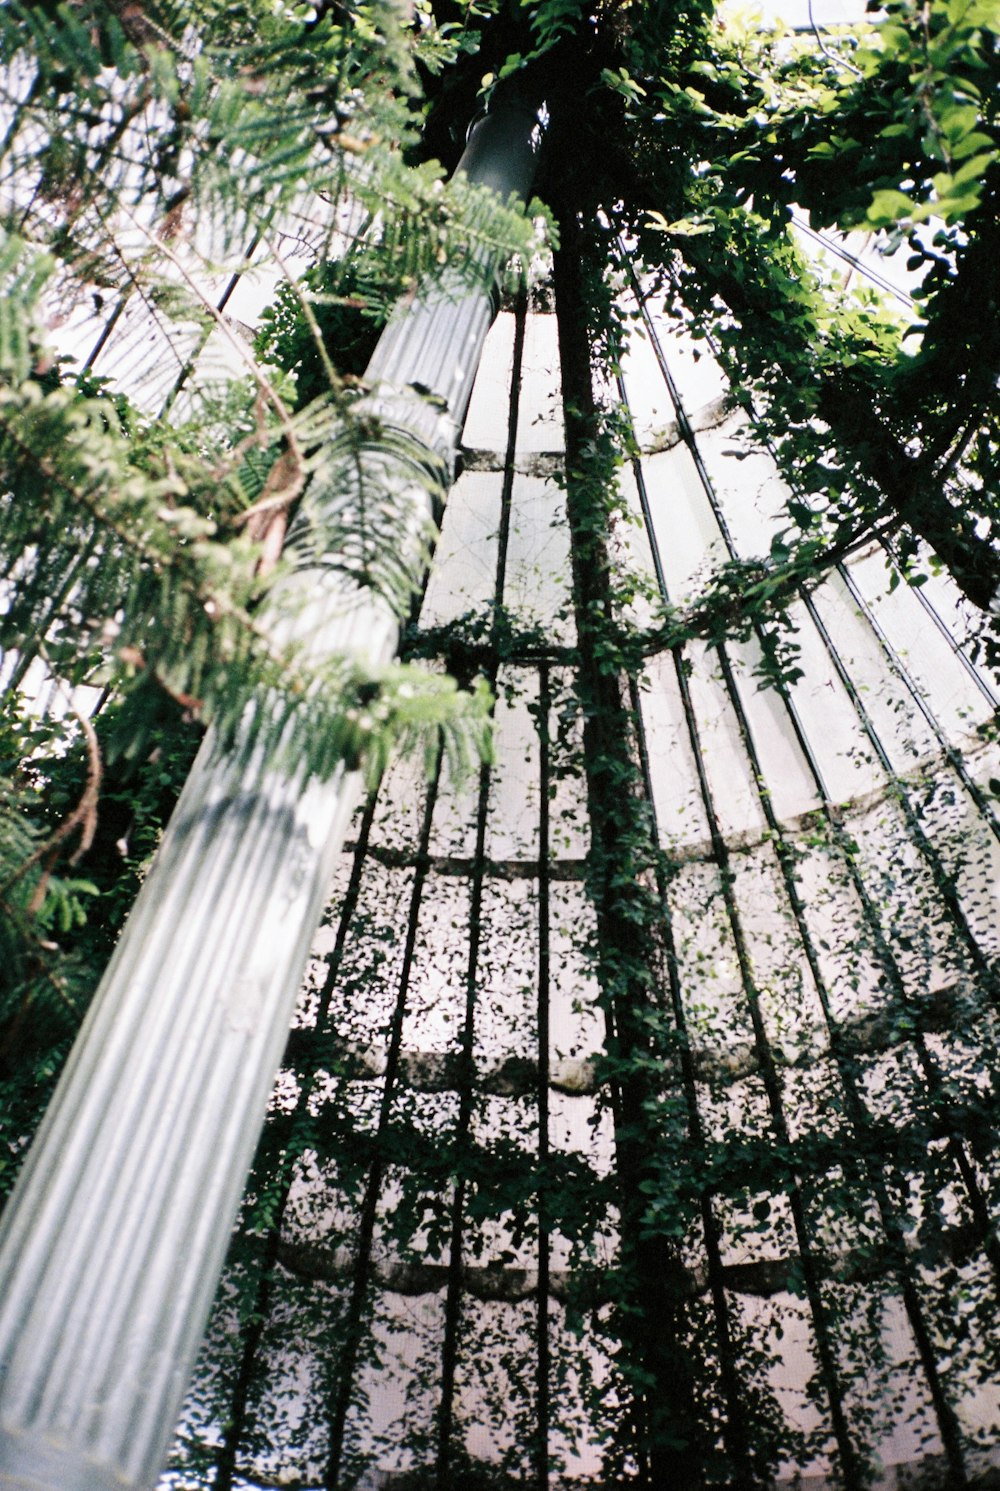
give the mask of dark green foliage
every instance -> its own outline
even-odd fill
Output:
[[[0,1104],[3,1115],[4,1153],[0,1161],[0,1186],[6,1192],[16,1172],[16,1165],[107,962],[192,761],[201,733],[167,700],[155,696],[145,702],[152,715],[143,722],[143,733],[155,742],[140,759],[119,757],[106,766],[107,749],[135,701],[110,705],[98,715],[86,740],[79,728],[68,744],[66,726],[30,719],[10,709],[3,716],[4,778],[10,784],[0,805],[0,833],[4,834],[0,894]]]
[[[411,604],[414,576],[397,555],[395,514],[357,449],[373,432],[354,426],[348,380],[364,358],[333,332],[307,395],[232,336],[218,306],[218,276],[276,271],[279,318],[305,297],[288,285],[271,228],[295,203],[322,259],[338,234],[378,215],[379,231],[346,260],[351,300],[364,296],[367,332],[394,299],[447,256],[456,274],[480,274],[478,254],[529,248],[534,227],[466,184],[444,185],[435,167],[406,167],[397,147],[413,137],[414,55],[448,56],[445,39],[406,30],[392,4],[345,6],[316,22],[294,7],[89,3],[81,6],[6,5],[0,16],[0,78],[6,110],[0,147],[4,202],[0,232],[0,644],[10,675],[0,802],[0,939],[5,987],[6,1134],[20,1151],[111,948],[177,786],[194,721],[230,738],[249,701],[268,695],[275,708],[255,711],[255,742],[285,750],[291,769],[328,773],[345,760],[378,775],[392,743],[407,738],[435,753],[443,726],[454,765],[485,748],[486,696],[411,667],[372,670],[337,658],[321,669],[304,665],[296,649],[275,643],[264,602],[284,573],[253,530],[256,504],[285,516],[305,488],[338,479],[329,458],[335,444],[354,473],[317,539],[355,579],[377,587],[401,616]],[[154,334],[172,383],[112,387],[106,375],[135,353],[138,335]],[[41,720],[18,711],[16,691],[33,662],[46,670],[59,707]],[[91,753],[68,699],[77,685],[123,699],[101,715]],[[212,337],[231,342],[242,376],[221,380],[200,357]],[[73,359],[50,349],[46,324],[79,325]],[[80,345],[99,350],[98,334],[120,336],[113,359],[80,368]]]
[[[607,1485],[765,1487],[782,1461],[829,1454],[852,1489],[871,1481],[873,1445],[907,1412],[883,1336],[885,1310],[908,1311],[938,1342],[946,1400],[988,1378],[996,1311],[995,1248],[959,1156],[969,1152],[995,1199],[996,979],[974,966],[953,912],[956,869],[980,847],[948,843],[948,864],[909,854],[921,822],[943,807],[930,774],[901,782],[858,824],[822,812],[792,841],[772,825],[766,877],[737,896],[744,861],[719,841],[702,863],[674,857],[657,842],[636,701],[648,656],[672,651],[681,696],[699,644],[722,671],[733,642],[753,641],[760,674],[785,697],[800,673],[789,609],[841,558],[878,535],[894,545],[911,584],[942,564],[980,614],[997,587],[997,10],[986,0],[891,4],[882,29],[834,40],[759,33],[676,4],[445,4],[418,5],[410,28],[392,6],[196,6],[200,45],[178,43],[188,6],[6,7],[4,45],[36,49],[41,83],[5,144],[7,174],[38,172],[40,209],[4,241],[0,447],[5,499],[0,555],[19,592],[1,621],[4,644],[26,651],[40,637],[58,675],[127,690],[96,728],[127,753],[105,769],[96,838],[78,862],[36,855],[76,806],[88,781],[83,742],[61,751],[62,728],[11,716],[2,747],[11,780],[0,806],[4,874],[9,1174],[153,846],[195,734],[183,710],[230,732],[249,698],[271,690],[313,770],[366,759],[374,779],[411,726],[436,764],[441,724],[469,756],[488,708],[484,683],[510,664],[564,670],[532,718],[550,737],[553,783],[585,783],[587,910],[566,936],[579,984],[593,988],[607,1041],[594,1065],[598,1120],[610,1115],[616,1163],[606,1175],[583,1154],[539,1155],[537,1109],[512,1098],[502,1133],[456,1033],[444,1075],[376,1090],[361,1041],[392,1043],[407,921],[432,855],[408,821],[383,830],[403,869],[390,876],[369,860],[347,890],[326,986],[309,992],[257,1160],[179,1458],[192,1484],[227,1487],[284,1442],[328,1484],[348,1485],[381,1446],[364,1436],[369,1394],[399,1328],[356,1250],[367,1227],[387,1258],[415,1271],[448,1254],[456,1215],[465,1223],[465,1265],[508,1264],[549,1226],[571,1260],[552,1380],[567,1440],[588,1425],[605,1453]],[[440,183],[430,159],[453,160],[481,93],[499,85],[546,97],[554,122],[545,193],[558,214],[576,647],[515,626],[503,607],[409,639],[411,657],[438,660],[474,695],[471,724],[446,681],[419,686],[416,668],[374,678],[339,662],[304,676],[258,632],[269,588],[245,520],[290,452],[318,490],[335,446],[361,465],[368,434],[352,415],[356,386],[387,308],[437,262],[470,269],[482,238],[530,253],[526,226]],[[622,514],[617,480],[635,445],[626,419],[592,392],[613,376],[631,327],[619,298],[631,259],[724,366],[756,437],[774,451],[790,484],[787,518],[766,554],[722,562],[684,609],[659,594],[649,627],[625,619],[641,583],[615,570],[607,537]],[[203,338],[216,326],[211,300],[176,274],[175,234],[210,218],[239,268],[255,236],[275,269],[271,227],[303,191],[363,204],[344,242],[324,218],[314,270],[278,288],[236,385],[200,386],[170,426],[92,377],[71,383],[47,359],[33,306],[58,267],[113,296],[137,291]],[[490,1473],[466,1458],[462,1409],[443,1420],[436,1336],[415,1365],[406,1449],[420,1463],[445,1455],[447,1472],[410,1474],[412,1486],[524,1485],[535,1464],[526,1348],[468,1294],[454,1308],[461,1370],[474,1374],[506,1459]],[[844,293],[838,265],[811,259],[788,226],[793,203],[819,228],[866,226],[925,268],[913,325],[873,292]],[[816,862],[823,868],[833,993],[859,996],[855,1020],[828,1011],[823,1053],[771,1039],[812,984],[793,889]],[[391,513],[372,514],[364,479],[323,546],[405,612],[413,585],[399,567]],[[155,241],[122,262],[129,236],[106,228],[121,139],[155,102],[135,190],[158,224]],[[535,946],[528,912],[503,903],[460,912],[482,947],[477,971],[456,953],[436,997],[489,981],[491,945]],[[763,988],[749,955],[721,976],[708,946],[741,944],[740,907],[755,896],[786,908],[773,935],[774,990]],[[813,1356],[798,1423],[779,1399],[771,1369],[789,1310]],[[271,1389],[266,1367],[296,1350],[306,1386]],[[445,1261],[425,1293],[456,1288]],[[96,146],[89,131],[99,106],[111,122]],[[505,998],[524,992],[504,968]],[[940,966],[950,987],[926,994]]]
[[[343,377],[362,377],[386,317],[386,298],[390,305],[402,292],[405,284],[399,279],[394,288],[384,283],[384,269],[377,282],[378,298],[373,305],[370,285],[365,275],[361,253],[346,260],[323,264],[307,272],[300,289],[281,285],[272,304],[265,310],[255,344],[259,357],[295,376],[296,400],[300,407],[328,391],[328,368],[317,345],[317,333],[327,354]],[[314,326],[308,325],[301,305],[304,294],[313,310]]]

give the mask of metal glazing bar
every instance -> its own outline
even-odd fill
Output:
[[[134,286],[130,285],[120,296],[114,307],[103,326],[81,369],[82,374],[89,372],[93,367],[123,313]]]
[[[501,496],[501,505],[496,568],[496,585],[492,608],[492,631],[495,637],[505,599],[507,571],[507,557],[510,533],[513,487],[516,471],[516,444],[518,427],[527,314],[527,292],[521,288],[516,303],[507,435]]]
[[[718,879],[749,1013],[757,1058],[775,1133],[785,1154],[793,1151],[780,1080],[764,1024],[752,964],[733,887],[734,879],[728,850],[719,822],[702,752],[699,729],[686,671],[680,656],[674,654],[675,672],[702,800],[718,870]],[[805,1177],[791,1173],[786,1188],[812,1321],[819,1366],[845,1484],[852,1491],[859,1491],[868,1483],[865,1469],[846,1416],[845,1393],[820,1284],[820,1270],[814,1257],[807,1218],[809,1185]]]
[[[709,1288],[712,1300],[714,1326],[727,1414],[722,1430],[723,1441],[734,1467],[733,1491],[752,1487],[755,1482],[750,1453],[750,1438],[744,1410],[745,1391],[741,1384],[724,1281],[721,1249],[723,1232],[715,1212],[712,1196],[703,1187],[699,1194]],[[679,1056],[690,1138],[695,1153],[706,1152],[705,1134],[698,1103],[696,1074],[684,1005],[667,887],[659,866],[657,870],[657,891],[663,911],[663,927],[671,1008],[679,1044]],[[634,676],[630,681],[630,702],[635,719],[644,789],[656,842],[660,840],[640,693]],[[660,596],[666,601],[669,597],[641,461],[634,455],[631,462]],[[615,376],[619,397],[631,424],[631,415],[624,380],[620,372]],[[680,649],[674,654],[677,666],[684,666]]]
[[[928,1047],[919,1021],[920,1011],[908,994],[904,978],[887,940],[880,916],[849,844],[849,835],[835,810],[818,761],[807,738],[793,702],[784,686],[779,684],[778,691],[786,710],[799,749],[821,801],[821,809],[827,829],[861,907],[864,923],[872,938],[875,954],[896,1006],[913,1016],[913,1046],[930,1094],[936,1103],[943,1130],[949,1133],[948,1148],[957,1166],[996,1272],[1000,1266],[1000,1256],[991,1218],[986,1214],[979,1184],[959,1139],[950,1132],[947,1094],[942,1076]]]
[[[987,990],[992,991],[994,1002],[1000,1002],[996,971],[980,946],[938,852],[924,829],[905,783],[893,769],[889,755],[864,704],[859,691],[811,597],[803,596],[803,602],[855,712],[864,733],[894,789],[910,834],[930,870],[934,885],[954,929],[967,951]]]
[[[900,1276],[908,1274],[902,1226],[887,1192],[880,1168],[874,1163],[875,1145],[871,1143],[872,1121],[856,1079],[854,1065],[846,1056],[840,1028],[834,1018],[828,989],[823,977],[798,884],[794,854],[775,811],[726,648],[720,645],[718,651],[727,693],[735,713],[742,742],[751,767],[758,799],[775,844],[777,858],[798,933],[823,1013],[832,1052],[845,1093],[851,1120],[861,1137],[861,1149],[886,1234],[891,1241]],[[1000,1268],[1000,1256],[994,1226],[977,1177],[960,1139],[950,1132],[947,1148],[961,1175],[980,1235],[996,1273]],[[938,1101],[939,1111],[943,1119],[946,1105],[941,1075],[921,1033],[915,1035],[915,1048],[929,1091]],[[898,966],[891,957],[881,960],[897,999],[902,1006],[912,1011]],[[861,902],[866,911],[869,903]]]
[[[264,1241],[263,1257],[252,1314],[244,1329],[239,1364],[229,1401],[229,1414],[215,1466],[214,1491],[232,1491],[235,1476],[238,1472],[240,1446],[246,1429],[251,1392],[259,1370],[259,1353],[268,1319],[284,1218],[295,1173],[295,1164],[286,1164],[274,1223]],[[350,878],[339,913],[336,937],[320,996],[312,1035],[314,1044],[321,1039],[326,1024],[347,937],[357,908],[377,801],[377,793],[369,797],[358,832]],[[298,1095],[292,1123],[309,1119],[308,1110],[320,1069],[319,1058],[311,1058]]]
[[[1000,707],[1000,695],[971,660],[925,592],[924,587],[911,587],[919,603],[983,697],[993,709]],[[900,568],[899,559],[890,541],[884,535],[878,535],[877,540],[894,566]]]
[[[9,650],[15,652],[16,660],[9,676],[2,689],[3,695],[13,695],[18,692],[32,663],[40,654],[49,638],[49,630],[56,622],[74,587],[81,572],[87,563],[88,556],[85,551],[77,554],[67,569],[63,582],[56,594],[48,599],[43,615],[37,621],[33,635],[24,637],[19,647]]]
[[[809,595],[802,600],[835,668],[861,724],[903,806],[910,829],[929,866],[953,924],[964,939],[977,966],[992,988],[996,982],[996,973],[983,956],[933,845],[924,831],[904,785],[894,770],[855,686]],[[694,458],[699,479],[730,558],[738,558],[738,552],[700,452],[638,282],[630,265],[631,284],[674,407],[679,429]],[[824,814],[840,840],[843,832],[830,811],[831,802],[819,765],[806,739],[787,688],[779,684],[779,694],[789,714],[799,744],[822,799]],[[877,939],[882,961],[890,975],[890,981],[902,1005],[909,1005],[902,976],[879,925]],[[985,1204],[978,1192],[978,1183],[963,1151],[957,1158],[975,1212],[985,1218]],[[933,1090],[940,1090],[942,1080],[919,1029],[915,1037],[924,1070]],[[851,856],[845,856],[863,904],[871,908],[870,924],[876,926],[875,912]],[[1000,1246],[990,1226],[986,1226],[986,1244],[996,1267],[1000,1267]]]
[[[938,853],[924,830],[904,784],[892,770],[890,761],[857,690],[811,598],[805,597],[806,609],[823,642],[868,739],[895,789],[909,832],[930,869],[935,889],[953,926],[969,952],[986,994],[990,995],[994,1004],[998,1003],[997,972],[980,947]],[[1000,1240],[978,1177],[962,1142],[949,1132],[948,1149],[958,1168],[988,1256],[996,1276],[1000,1279]],[[914,1037],[914,1045],[930,1091],[942,1108],[946,1107],[945,1081],[918,1025]],[[913,1008],[897,965],[899,997],[902,1005]]]
[[[934,847],[920,824],[904,784],[892,768],[890,759],[874,727],[852,680],[810,596],[803,596],[803,602],[863,728],[900,800],[914,839],[928,863],[951,920],[968,947],[973,960],[992,986],[997,976],[980,949]],[[633,271],[632,283],[648,333],[675,409],[678,425],[694,459],[701,484],[730,558],[737,559],[738,553],[712,482],[702,459],[655,329]],[[779,693],[791,718],[795,732],[829,818],[830,798],[814,755],[798,722],[790,696],[784,686],[779,686]],[[895,980],[902,994],[902,979],[897,970]]]
[[[958,1418],[942,1383],[931,1335],[917,1290],[908,1269],[901,1273],[901,1289],[907,1314],[929,1388],[950,1473],[957,1485],[965,1485],[967,1477]],[[674,407],[679,429],[693,456],[702,486],[730,557],[738,554],[712,483],[703,462],[643,296],[630,265],[633,288]],[[778,690],[789,711],[795,732],[821,794],[827,821],[833,824],[829,795],[783,685]],[[932,1092],[940,1089],[940,1078],[919,1028],[915,1036],[915,1045]],[[906,1003],[905,986],[879,927],[876,940],[883,961],[893,973],[892,983],[899,999]],[[963,1152],[956,1157],[975,1212],[982,1209],[976,1179]],[[866,910],[872,905],[849,854],[845,856]],[[725,876],[722,887],[728,904],[733,892]],[[682,695],[689,693],[686,677],[678,670]],[[700,777],[704,772],[701,756],[695,753]],[[729,855],[723,839],[718,835],[723,854]],[[870,925],[877,928],[872,907]],[[693,713],[689,716],[689,726],[695,723]],[[709,810],[709,823],[713,824],[713,815]],[[991,1233],[985,1233],[988,1246]]]
[[[407,934],[386,1051],[386,1062],[373,1153],[360,1214],[343,1343],[336,1365],[336,1375],[328,1406],[330,1440],[324,1485],[332,1491],[340,1486],[347,1419],[355,1393],[358,1361],[364,1334],[364,1313],[372,1272],[372,1254],[386,1164],[384,1140],[391,1123],[399,1073],[403,1032],[427,875],[430,867],[429,852],[430,835],[440,786],[441,754],[439,749],[435,772],[427,791],[421,825],[419,845],[407,919]]]
[[[456,1127],[456,1153],[460,1159],[470,1140],[475,1078],[474,1054],[476,1002],[485,867],[485,842],[492,771],[485,762],[480,773],[475,850],[471,869],[470,938],[466,977],[466,1000],[459,1059],[459,1109]],[[454,1402],[463,1291],[462,1285],[465,1182],[460,1175],[456,1180],[452,1200],[451,1225],[437,1440],[436,1477],[440,1489],[448,1484],[453,1451]],[[526,298],[522,292],[517,305],[509,400],[491,628],[494,637],[499,627],[506,579],[526,317]],[[498,664],[495,648],[491,648],[489,683],[495,692]]]
[[[890,642],[847,566],[838,563],[836,570],[852,600],[878,642],[883,655],[890,669],[903,683],[909,695],[934,735],[943,754],[956,773],[963,787],[994,837],[1000,840],[1000,815],[973,777],[961,752],[950,743],[937,717],[931,709],[921,689]]]
[[[758,1484],[752,1464],[751,1437],[745,1410],[746,1384],[741,1379],[726,1290],[722,1251],[723,1230],[715,1211],[711,1194],[699,1187],[699,1202],[719,1364],[727,1415],[720,1433],[733,1467],[730,1484],[734,1491],[749,1491]],[[707,1143],[698,1103],[696,1075],[684,1005],[667,886],[658,867],[657,888],[663,911],[663,927],[671,1011],[678,1037],[679,1058],[691,1144],[696,1154],[707,1153]],[[656,823],[650,768],[639,690],[635,678],[630,678],[630,698],[635,717],[644,786],[652,819]]]
[[[742,741],[749,758],[760,804],[773,835],[779,864],[800,939],[823,1012],[833,1055],[845,1094],[850,1120],[860,1139],[859,1148],[893,1258],[908,1315],[939,1419],[949,1461],[964,1476],[957,1419],[940,1381],[930,1332],[927,1328],[912,1272],[908,1265],[903,1227],[889,1195],[881,1166],[874,1160],[873,1125],[840,1037],[797,886],[793,856],[775,814],[725,648],[720,646],[719,655],[730,700],[736,712]],[[989,1220],[981,1217],[985,1209],[970,1165],[959,1163],[982,1232],[990,1246]],[[965,1157],[958,1140],[951,1138],[950,1147],[958,1146],[960,1162]]]
[[[791,221],[794,228],[837,257],[868,279],[871,283],[884,292],[890,294],[909,308],[913,308],[915,304],[913,296],[882,276],[863,260],[829,235],[816,230],[800,216],[793,213]]]
[[[1000,695],[981,674],[950,630],[922,587],[915,587],[913,591],[921,606],[980,693],[994,709],[1000,706]],[[679,393],[671,373],[667,366],[649,314],[647,303],[630,262],[629,275],[633,291],[645,324],[649,330],[655,354],[672,398],[679,403]],[[691,428],[686,419],[678,425],[682,435],[691,450],[703,482],[708,480]],[[890,540],[881,532],[873,536],[889,559],[899,569],[899,562]],[[716,517],[722,534],[733,553],[731,535],[720,512]],[[711,336],[707,342],[713,353],[719,349]],[[618,240],[619,256],[627,258],[623,244]],[[774,456],[773,448],[768,441],[767,447]]]
[[[550,1033],[549,1005],[550,993],[550,885],[549,881],[551,754],[549,729],[552,700],[549,668],[543,664],[539,670],[538,738],[539,742],[539,835],[537,1006],[537,1081],[538,1145],[537,1149],[538,1197],[538,1277],[536,1301],[536,1422],[535,1477],[537,1491],[546,1491],[549,1485],[550,1373],[549,1304],[550,1262],[550,1239],[548,1195],[550,1157],[549,1122]]]
[[[921,587],[912,589],[921,606],[980,693],[994,709],[1000,706],[1000,696],[980,673]],[[662,354],[662,350],[653,328],[647,305],[633,270],[630,265],[631,284],[645,324],[649,328],[656,356],[672,399],[679,403],[679,394],[675,382]],[[702,480],[711,486],[690,427],[686,420],[679,427],[692,452]],[[899,569],[899,562],[890,540],[879,532],[874,538],[892,563]],[[718,511],[716,518],[722,534],[732,554],[736,555],[730,532],[722,514]],[[709,338],[709,346],[715,351],[715,344]],[[768,441],[767,449],[774,455],[773,448]],[[625,252],[619,241],[619,252]]]
[[[465,979],[465,1009],[459,1049],[459,1108],[455,1130],[455,1154],[460,1166],[469,1148],[475,1091],[474,1045],[485,870],[485,842],[492,771],[487,762],[480,767],[475,851],[473,861],[469,917],[470,936]],[[445,1317],[438,1416],[435,1478],[438,1491],[446,1491],[451,1483],[451,1468],[454,1452],[455,1395],[463,1296],[463,1253],[466,1184],[464,1174],[456,1176],[452,1195],[447,1286],[444,1305]]]
[[[187,358],[167,394],[159,414],[161,420],[166,418],[191,375],[217,324],[213,319],[201,334],[194,348]],[[215,305],[216,314],[221,315],[238,286],[246,270],[240,268],[231,275]],[[260,244],[262,235],[258,232],[254,234],[244,255],[244,264],[248,266]]]

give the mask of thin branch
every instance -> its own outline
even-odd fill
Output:
[[[810,25],[822,54],[836,66],[844,68],[859,78],[864,74],[853,63],[833,52],[826,46],[821,32],[814,16],[813,0],[808,0],[808,16]]]

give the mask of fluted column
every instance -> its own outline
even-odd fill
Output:
[[[156,1480],[199,1344],[337,853],[359,793],[359,775],[343,766],[326,782],[310,782],[238,747],[226,757],[208,740],[201,751],[24,1168],[0,1229],[0,1487],[14,1491],[138,1491]],[[483,261],[481,288],[429,291],[392,318],[368,370],[379,387],[368,403],[374,435],[350,456],[411,515],[399,537],[400,550],[418,583],[433,491],[449,482],[457,437],[492,311],[495,264]],[[298,565],[271,601],[275,629],[303,642],[312,655],[363,657],[374,665],[390,660],[399,639],[396,617],[372,592],[352,588],[321,558],[322,506],[316,523],[295,524],[288,545]],[[459,169],[503,194],[528,194],[540,135],[537,116],[512,103],[478,123]]]

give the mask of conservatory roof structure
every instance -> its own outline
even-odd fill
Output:
[[[492,692],[492,750],[461,777],[433,739],[426,760],[393,756],[352,819],[325,906],[164,1488],[417,1488],[803,1485],[804,1489],[992,1485],[1000,1471],[1000,1378],[994,1337],[1000,1274],[996,1129],[1000,849],[995,676],[984,666],[972,609],[925,548],[901,555],[890,527],[786,583],[788,504],[804,504],[724,355],[628,241],[607,232],[617,343],[593,377],[570,223],[553,263],[505,292],[477,368],[433,559],[402,638],[406,658]],[[71,296],[60,333],[78,368],[166,418],[177,417],[205,369],[232,374],[272,286],[360,236],[351,202],[286,225],[261,279],[251,273],[257,246],[200,290],[212,316],[197,328],[126,289],[114,304]],[[818,235],[801,213],[795,230],[849,294],[860,281],[910,307],[911,277],[866,241]],[[4,658],[4,685],[43,709],[67,709],[43,647]],[[213,1074],[194,1036],[180,1057],[209,1089]],[[281,939],[285,890],[277,887],[261,935]],[[249,997],[225,1012],[236,1031],[255,1023]],[[723,574],[730,604],[708,609],[706,586]],[[202,821],[217,888],[229,871]],[[77,691],[74,708],[100,710],[100,694]],[[249,830],[230,858],[255,862]],[[127,1344],[128,1308],[110,1301]]]
[[[411,761],[393,764],[353,826],[288,1045],[242,1223],[251,1233],[226,1274],[175,1453],[178,1469],[216,1461],[216,1485],[432,1485],[444,1464],[464,1484],[594,1485],[637,1470],[626,1419],[637,1359],[654,1375],[623,1284],[623,1224],[651,1234],[654,1260],[625,1255],[651,1305],[650,1327],[686,1367],[684,1390],[652,1381],[649,1394],[700,1416],[703,1456],[734,1454],[808,1485],[894,1485],[901,1467],[944,1476],[957,1463],[976,1475],[993,1463],[999,1405],[989,1326],[996,1291],[995,1158],[987,1143],[996,1074],[996,895],[1000,830],[994,800],[996,683],[968,654],[963,608],[946,577],[899,585],[891,546],[868,545],[795,602],[795,667],[768,680],[761,632],[713,645],[667,646],[657,625],[661,602],[687,605],[711,564],[770,552],[788,493],[710,351],[632,277],[621,294],[634,328],[616,380],[601,392],[630,428],[632,456],[617,469],[608,547],[621,614],[646,638],[639,659],[616,677],[625,747],[653,845],[622,849],[618,873],[646,883],[660,916],[634,928],[633,959],[648,971],[631,1051],[623,1044],[623,1012],[596,974],[602,931],[590,881],[595,809],[580,698],[557,323],[549,290],[515,295],[490,331],[463,431],[460,462],[409,650],[455,669],[484,670],[496,694],[493,759],[462,783]],[[630,1062],[647,1075],[640,1112],[651,1168],[632,1197],[621,1156]],[[848,249],[859,268],[884,277],[893,267]],[[116,364],[114,326],[91,365]]]
[[[411,647],[487,666],[496,692],[495,759],[461,788],[402,764],[391,769],[355,829],[295,1025],[271,1124],[300,1136],[270,1247],[234,1266],[184,1433],[206,1433],[238,1405],[225,1462],[255,1484],[433,1485],[443,1459],[473,1484],[599,1484],[634,1465],[623,1424],[642,1334],[622,1321],[623,1215],[656,1240],[654,1275],[641,1283],[656,1332],[689,1368],[688,1397],[717,1453],[769,1441],[779,1479],[895,1485],[901,1467],[947,1476],[950,1455],[980,1475],[990,1465],[998,1404],[989,1338],[996,1260],[990,1225],[996,1176],[982,1138],[993,1098],[998,825],[992,795],[994,685],[963,650],[963,615],[946,580],[895,584],[891,551],[874,546],[850,557],[796,605],[798,677],[762,683],[759,636],[711,647],[655,648],[619,683],[634,782],[655,830],[656,854],[620,860],[621,875],[647,878],[663,917],[654,933],[640,923],[631,952],[651,970],[638,1020],[642,1050],[623,1048],[626,1018],[594,976],[601,932],[587,873],[593,831],[580,706],[555,314],[522,298],[500,314],[488,341],[463,435],[463,456]],[[767,551],[785,493],[770,454],[755,445],[714,361],[651,299],[630,302],[642,312],[610,398],[629,415],[636,453],[619,471],[612,561],[634,577],[621,602],[642,625],[660,593],[683,604],[710,558]],[[622,1089],[630,1060],[649,1072],[642,1110],[655,1178],[629,1199]],[[267,1313],[252,1332],[236,1330],[237,1306],[258,1291]]]

